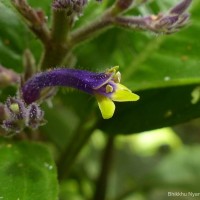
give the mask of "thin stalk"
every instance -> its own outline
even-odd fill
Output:
[[[12,0],[11,2],[25,20],[26,25],[27,25],[34,34],[40,39],[43,44],[45,44],[49,43],[50,35],[50,31],[46,22],[44,18],[45,15],[42,10],[39,11],[31,7],[26,0]]]
[[[111,167],[112,160],[114,151],[114,142],[115,136],[109,136],[104,152],[102,156],[102,160],[100,173],[96,183],[96,189],[93,198],[93,200],[104,200],[106,199],[106,195],[108,179],[109,174]]]
[[[75,46],[82,42],[83,42],[89,39],[92,39],[97,35],[109,28],[111,28],[114,23],[115,17],[127,11],[131,5],[133,1],[134,0],[127,0],[129,1],[124,3],[124,2],[120,0],[119,0],[115,2],[112,7],[109,8],[97,19],[91,22],[87,25],[85,25],[72,32],[68,41],[70,46]]]
[[[67,146],[61,155],[57,163],[58,173],[58,179],[61,181],[66,178],[69,174],[72,167],[79,153],[83,147],[88,141],[91,135],[95,129],[96,127],[96,120],[94,117],[90,125],[89,126],[89,128],[87,122],[92,120],[90,117],[80,125]]]
[[[97,35],[109,28],[113,25],[113,21],[116,16],[123,12],[123,11],[118,9],[115,3],[113,6],[109,8],[97,19],[91,22],[87,25],[85,25],[72,32],[68,41],[70,46],[76,46],[76,45],[89,39],[92,39]]]
[[[62,43],[67,41],[67,38],[68,34],[72,27],[74,16],[67,16],[66,12],[62,10],[59,11],[55,10],[57,11],[53,11],[52,32],[52,38],[53,42],[61,44]]]
[[[100,34],[102,31],[106,30],[106,29],[111,27],[112,23],[111,11],[109,9],[108,11],[104,13],[101,17],[96,20],[95,20],[87,25],[84,26],[78,29],[71,33],[69,40],[69,45],[71,46],[75,46],[82,42],[83,42],[89,39],[93,39],[96,35]]]

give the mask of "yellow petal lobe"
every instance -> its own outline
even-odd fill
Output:
[[[99,95],[100,94],[95,94],[98,104],[100,110],[103,118],[106,119],[108,119],[112,117],[114,113],[115,109],[115,105],[112,100],[105,96]]]
[[[132,93],[132,91],[128,89],[128,88],[123,85],[118,83],[117,85],[116,83],[116,91],[112,94],[111,99],[114,101],[122,102],[129,101],[135,101],[139,100],[140,97],[136,94]]]

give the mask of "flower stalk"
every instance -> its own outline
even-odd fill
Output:
[[[41,40],[43,44],[47,44],[49,42],[50,38],[50,31],[46,23],[46,18],[44,13],[42,10],[38,10],[34,9],[28,4],[26,0],[12,0],[12,2],[15,7],[18,11],[23,17],[24,18],[27,25],[37,37]]]
[[[61,154],[57,162],[58,174],[58,179],[61,181],[68,177],[75,161],[76,161],[77,157],[79,154],[81,150],[88,141],[90,137],[94,131],[96,127],[97,119],[92,112],[89,112],[85,119],[84,118],[82,123],[80,123],[80,124],[72,137],[69,141],[68,145],[66,146],[64,150]],[[78,141],[77,139],[78,137]]]
[[[115,148],[114,144],[115,140],[115,136],[110,136],[107,138],[107,142],[103,153],[102,154],[101,168],[100,169],[99,175],[97,179],[96,184],[95,191],[92,199],[95,200],[105,200],[106,198],[107,189],[108,185],[109,173],[111,171],[112,163],[114,155]]]

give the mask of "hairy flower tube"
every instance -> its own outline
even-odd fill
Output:
[[[42,90],[48,87],[62,86],[71,87],[83,91],[87,93],[95,96],[98,102],[98,105],[104,119],[108,119],[112,117],[114,113],[115,109],[115,105],[113,101],[123,102],[128,101],[136,101],[140,98],[126,87],[120,83],[121,76],[119,71],[117,71],[118,67],[114,67],[101,73],[97,73],[78,69],[73,69],[59,68],[37,74],[27,81],[22,88],[22,95],[24,100],[28,105],[40,99]]]

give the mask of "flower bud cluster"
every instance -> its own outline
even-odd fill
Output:
[[[180,15],[174,14],[164,15],[160,14],[157,16],[152,16],[148,18],[150,19],[146,20],[150,22],[149,24],[149,28],[154,31],[158,33],[163,33],[170,34],[176,32],[185,25],[187,24],[189,18],[189,14],[185,13]]]
[[[4,114],[6,119],[4,119],[2,123],[2,127],[8,132],[17,133],[21,132],[25,127],[28,127],[33,129],[37,129],[39,126],[43,125],[45,121],[43,117],[44,117],[44,113],[36,103],[33,103],[27,106],[22,99],[14,98],[9,97],[5,103],[4,108]]]
[[[82,11],[83,7],[87,4],[87,0],[54,0],[53,5],[52,3],[52,8],[55,10],[61,10],[66,11],[67,15],[69,16],[73,14],[73,13],[80,14]]]
[[[161,13],[157,15],[154,15],[142,17],[126,17],[120,16],[115,19],[114,23],[121,26],[125,27],[142,29],[143,30],[149,30],[156,33],[161,33],[170,34],[176,32],[187,24],[190,15],[186,12],[187,9],[191,3],[192,0],[183,0],[182,2],[178,4],[170,10],[167,14],[163,14]]]

